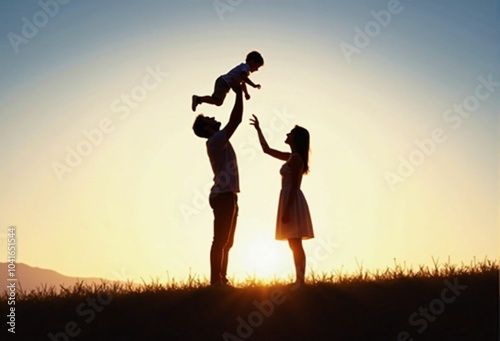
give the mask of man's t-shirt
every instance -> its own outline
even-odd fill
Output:
[[[211,197],[219,193],[231,192],[235,193],[239,193],[239,176],[236,155],[232,146],[227,137],[226,130],[224,129],[212,135],[206,142],[208,155],[214,174],[214,184],[211,189],[210,196]]]

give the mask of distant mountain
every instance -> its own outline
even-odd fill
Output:
[[[102,282],[100,278],[79,278],[66,276],[52,270],[33,267],[23,263],[16,263],[15,274],[18,282],[23,290],[28,292],[34,289],[43,287],[45,285],[48,287],[54,286],[59,290],[61,285],[65,287],[70,287],[78,282],[82,282],[86,284],[98,283]],[[8,263],[0,263],[0,280],[5,284],[8,274]]]

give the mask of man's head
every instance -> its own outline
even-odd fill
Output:
[[[193,126],[193,130],[195,134],[199,137],[204,138],[208,138],[212,136],[216,132],[220,130],[221,122],[216,121],[214,117],[207,117],[201,114],[196,117]]]
[[[260,67],[264,65],[264,61],[263,58],[260,53],[256,51],[252,51],[247,55],[246,60],[246,64],[248,64],[250,68],[250,71],[253,72],[257,71]]]

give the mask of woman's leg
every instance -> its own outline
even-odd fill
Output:
[[[306,256],[302,244],[302,238],[292,238],[288,239],[289,245],[293,253],[294,262],[296,271],[296,282],[300,283],[304,283],[305,279]]]

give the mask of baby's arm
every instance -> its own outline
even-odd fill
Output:
[[[259,85],[258,83],[257,85],[252,82],[248,77],[245,77],[244,80],[244,82],[255,88],[260,89],[261,87],[260,83]]]

